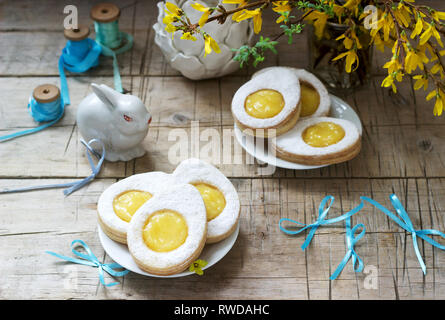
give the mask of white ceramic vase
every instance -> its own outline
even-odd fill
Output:
[[[204,41],[201,36],[196,36],[197,40],[195,41],[180,39],[182,32],[180,31],[175,32],[173,36],[165,30],[165,25],[162,20],[165,16],[165,2],[158,2],[159,13],[157,22],[153,27],[156,33],[155,41],[161,50],[166,60],[170,63],[171,67],[179,71],[184,76],[192,80],[196,80],[219,77],[229,74],[239,69],[239,62],[232,60],[236,53],[230,49],[237,49],[246,44],[251,45],[253,34],[253,28],[250,21],[245,20],[238,23],[232,20],[229,16],[223,25],[219,24],[216,20],[204,25],[203,30],[216,40],[221,50],[221,53],[212,52],[204,57]],[[203,12],[198,11],[191,7],[191,4],[197,2],[208,7],[214,7],[223,1],[213,0],[167,0],[175,4],[183,10],[193,23],[198,21]],[[235,5],[223,4],[225,8],[229,10],[235,8]]]

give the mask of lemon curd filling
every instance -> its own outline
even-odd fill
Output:
[[[180,213],[172,210],[164,209],[153,213],[147,221],[143,229],[143,241],[151,250],[158,252],[167,252],[176,249],[184,243],[188,235],[188,229],[186,221]]]
[[[203,199],[206,208],[207,216],[207,221],[210,221],[216,218],[224,209],[226,205],[226,201],[224,196],[222,192],[216,188],[208,184],[204,183],[194,183],[193,185],[197,188],[201,195]]]
[[[148,192],[133,190],[125,192],[116,197],[113,201],[113,207],[116,214],[119,218],[129,223],[134,213],[146,202],[153,196]]]
[[[248,96],[245,101],[245,107],[246,111],[249,115],[253,117],[262,119],[271,118],[275,116],[280,113],[283,108],[285,103],[282,95],[277,91],[268,89],[264,89],[253,93]]]
[[[320,102],[320,96],[318,92],[310,85],[302,82],[301,85],[301,109],[300,116],[303,117],[309,116],[315,113],[319,106]]]
[[[304,142],[313,147],[326,147],[337,143],[343,139],[345,135],[345,131],[340,125],[330,122],[320,122],[305,129],[302,135]]]

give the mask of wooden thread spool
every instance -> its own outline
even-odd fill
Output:
[[[92,8],[90,14],[91,17],[94,21],[95,33],[96,31],[95,39],[102,49],[102,55],[106,56],[113,57],[113,65],[114,81],[116,90],[122,93],[123,91],[122,84],[116,55],[127,51],[133,47],[133,36],[119,30],[118,21],[120,14],[120,10],[116,5],[109,3],[99,3]]]
[[[118,19],[120,15],[120,9],[115,4],[109,3],[100,3],[98,4],[97,4],[91,9],[90,16],[94,21],[102,23],[107,23],[112,22]]]
[[[54,85],[50,84],[43,84],[35,88],[33,92],[33,96],[36,101],[40,103],[48,103],[52,102],[56,100],[60,97],[60,91],[58,87]]]
[[[96,35],[96,40],[103,45],[113,50],[117,50],[125,46],[125,42],[119,29],[118,23],[118,19],[120,15],[120,9],[115,5],[111,3],[99,3],[92,8],[90,14],[91,18],[94,20]]]
[[[85,26],[79,26],[79,28],[75,29],[64,29],[64,34],[65,38],[71,41],[80,41],[85,39],[89,36],[90,32],[90,31],[89,27]]]

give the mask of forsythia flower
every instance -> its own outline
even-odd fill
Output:
[[[172,38],[173,40],[174,33],[177,29],[176,28],[173,24],[167,24],[165,28],[166,31],[172,34]]]
[[[418,18],[415,27],[411,35],[411,39],[413,39],[423,31],[423,21],[419,16]]]
[[[167,1],[165,5],[166,7],[165,13],[167,14],[163,19],[163,23],[166,25],[165,30],[170,33],[172,33],[172,39],[174,32],[178,29],[172,23],[180,19],[180,17],[183,13],[181,9],[174,4]]]
[[[292,9],[290,5],[289,6],[288,1],[276,1],[278,2],[273,2],[274,8],[273,6],[272,10],[278,13],[280,13],[280,17],[275,22],[279,24],[286,19],[285,13],[289,14],[289,13]]]
[[[328,15],[322,12],[314,11],[311,12],[311,13],[306,16],[305,20],[313,21],[313,23],[315,30],[315,34],[319,40],[322,36],[327,22],[328,16]]]
[[[431,70],[431,73],[435,74],[441,70],[441,66],[440,64],[436,64],[431,68],[430,72]]]
[[[286,16],[283,14],[279,15],[281,16],[276,20],[277,25],[278,24],[282,22],[286,19]]]
[[[230,4],[238,4],[238,8],[239,7],[246,5],[248,2],[248,0],[223,0],[223,3]],[[232,20],[237,21],[238,17],[243,14],[243,11],[245,10],[240,10],[242,11],[237,12],[232,15]]]
[[[244,10],[240,11],[243,12],[235,18],[234,16],[235,21],[239,22],[244,20],[247,19],[253,18],[254,30],[254,31],[257,35],[261,30],[262,24],[261,8],[258,8],[254,10]]]
[[[196,37],[195,37],[189,32],[185,32],[181,37],[181,39],[186,40],[190,40],[195,41],[197,40]]]
[[[206,261],[201,259],[197,259],[199,260],[194,261],[192,265],[190,265],[189,270],[190,272],[194,272],[199,275],[203,275],[203,271],[202,268],[203,268],[209,263]]]
[[[387,68],[388,70],[388,74],[391,74],[400,70],[401,68],[401,66],[397,58],[395,57],[394,57],[384,65],[383,68]]]
[[[361,0],[349,0],[342,6],[344,7],[350,10],[351,10],[358,6],[358,5],[360,1]]]
[[[168,14],[164,17],[163,22],[167,25],[172,23],[178,20],[182,14],[183,13],[181,9],[174,4],[167,1],[165,5],[166,7],[165,13]]]
[[[221,51],[216,41],[211,37],[207,34],[204,34],[205,46],[205,56],[213,51],[217,53],[220,53]]]
[[[384,87],[389,87],[391,86],[394,93],[397,93],[397,89],[394,83],[394,79],[393,75],[388,75],[383,81],[381,86]]]
[[[427,90],[428,86],[428,79],[421,75],[417,75],[412,78],[416,80],[416,81],[414,85],[414,89],[417,90],[418,90],[423,87],[425,91]]]
[[[432,35],[433,37],[433,29],[434,27],[430,24],[427,25],[429,26],[420,37],[420,40],[419,45],[423,45],[428,42],[431,37]]]
[[[376,33],[372,40],[372,44],[373,42],[374,44],[379,51],[384,52],[384,43],[380,37],[379,33]]]
[[[429,101],[434,97],[436,97],[436,102],[434,107],[433,114],[436,116],[441,116],[442,113],[445,105],[445,94],[441,89],[437,89],[437,90],[430,92],[430,93],[426,98],[427,101]]]
[[[397,93],[397,88],[394,83],[394,80],[396,80],[400,83],[403,79],[403,74],[400,72],[395,72],[393,73],[388,75],[383,81],[381,86],[384,87],[389,87],[391,86],[394,93]]]
[[[394,14],[397,19],[398,20],[402,22],[402,23],[405,27],[409,27],[411,19],[410,14],[411,12],[409,8],[405,6],[404,6],[402,2],[400,2],[398,6],[397,10],[394,10]]]
[[[428,41],[433,35],[436,39],[436,40],[441,47],[443,47],[443,43],[442,43],[440,35],[436,28],[431,24],[428,24],[429,27],[425,30],[425,32],[421,35],[419,44],[422,45],[423,45],[428,42]]]
[[[415,50],[411,50],[407,53],[405,61],[405,67],[406,73],[410,74],[413,71],[419,67],[422,71],[424,68],[422,58],[413,51]]]
[[[354,41],[350,38],[345,35],[347,34],[343,34],[334,40],[338,41],[344,38],[343,42],[343,46],[344,45],[346,49],[350,50],[352,47],[354,43]]]
[[[354,12],[355,15],[359,14],[358,13],[359,7],[359,3],[360,5],[361,0],[348,0],[343,6],[343,7],[348,9]]]
[[[388,41],[389,40],[391,29],[392,31],[394,27],[394,23],[392,19],[391,19],[389,15],[387,15],[384,19],[383,27],[384,37],[384,41]]]
[[[174,4],[169,2],[166,2],[166,8],[168,9],[164,11],[169,15],[172,15],[178,17],[180,17],[182,14],[182,10]]]
[[[198,3],[193,3],[191,6],[196,10],[203,12],[203,13],[198,23],[200,27],[203,27],[205,23],[206,23],[212,11],[211,8],[208,8]]]
[[[436,98],[436,102],[434,108],[433,114],[436,116],[441,116],[443,111],[445,98],[444,95],[438,95],[440,96]]]
[[[433,18],[437,21],[439,22],[441,20],[445,20],[445,12],[435,11],[432,14]]]
[[[380,30],[384,25],[385,21],[385,19],[383,16],[382,18],[374,22],[371,22],[370,25],[371,29],[371,33],[370,33],[373,38]]]
[[[356,67],[353,69],[356,70],[359,64],[359,60],[357,55],[355,51],[354,50],[350,50],[348,51],[343,53],[334,58],[332,61],[336,61],[345,57],[346,57],[346,61],[345,70],[349,73],[350,73],[354,70],[352,70],[352,66],[355,62],[356,63]]]
[[[292,8],[291,7],[288,3],[288,1],[276,1],[278,2],[273,2],[274,8],[273,6],[272,10],[279,13],[285,12],[287,12],[291,11]]]

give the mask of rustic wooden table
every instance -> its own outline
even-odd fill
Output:
[[[254,70],[244,70],[223,78],[197,82],[185,79],[168,66],[154,40],[153,26],[157,15],[155,1],[119,1],[122,10],[119,29],[134,34],[134,49],[118,57],[124,87],[142,98],[154,117],[144,145],[148,152],[144,157],[129,162],[105,163],[100,175],[93,183],[66,198],[60,189],[16,194],[0,195],[0,299],[136,299],[402,299],[445,298],[445,252],[419,241],[420,249],[427,266],[427,275],[423,276],[413,249],[411,236],[393,223],[382,213],[367,206],[355,220],[367,225],[367,233],[356,248],[369,270],[368,274],[353,272],[350,262],[336,281],[328,278],[345,254],[344,227],[320,228],[306,252],[299,249],[306,236],[289,237],[278,230],[279,218],[287,217],[308,223],[316,219],[318,204],[326,194],[337,197],[331,215],[343,213],[357,205],[360,196],[367,195],[387,206],[389,193],[395,192],[406,207],[416,227],[445,230],[445,119],[432,116],[432,105],[425,102],[424,92],[414,92],[408,82],[401,86],[399,96],[380,87],[385,71],[376,66],[369,86],[341,96],[356,110],[364,126],[363,149],[357,158],[349,162],[317,170],[299,171],[279,169],[271,176],[258,176],[259,164],[246,164],[246,156],[232,136],[231,155],[243,158],[243,164],[215,163],[231,180],[238,191],[241,202],[240,234],[234,247],[225,258],[200,277],[196,275],[174,279],[156,279],[131,273],[120,279],[121,284],[107,289],[99,283],[97,269],[62,262],[44,253],[46,249],[70,256],[70,242],[75,239],[83,239],[101,260],[110,262],[99,241],[96,218],[96,203],[101,192],[111,184],[132,174],[156,170],[171,172],[176,165],[167,161],[169,148],[177,142],[168,140],[172,129],[179,128],[190,134],[191,121],[199,120],[200,132],[209,128],[230,133],[234,126],[229,106],[233,95]],[[45,83],[59,84],[57,61],[66,41],[62,32],[64,1],[0,1],[0,135],[36,125],[26,111],[27,99],[37,85]],[[90,170],[75,122],[76,107],[82,98],[91,91],[90,82],[113,84],[111,59],[102,57],[100,67],[81,75],[70,75],[68,80],[72,102],[60,123],[42,132],[0,144],[0,188],[68,182],[88,176]],[[280,44],[279,56],[271,55],[263,65],[307,66],[306,36],[302,35],[294,45]],[[89,12],[93,1],[69,1],[78,7],[80,22],[90,25]],[[266,19],[265,28],[270,35],[279,32],[272,19]],[[445,7],[443,0],[426,1],[442,11]],[[382,61],[381,55],[375,55],[376,65]],[[373,276],[378,279],[372,287]]]

